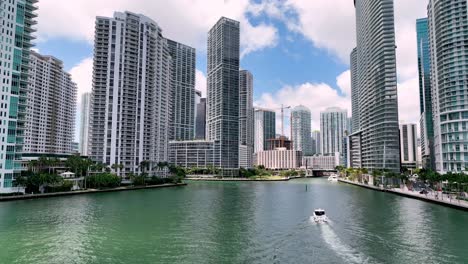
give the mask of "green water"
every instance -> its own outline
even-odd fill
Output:
[[[96,194],[38,200],[0,203],[0,263],[468,263],[468,213],[419,201],[339,183],[330,183],[322,179],[270,183],[243,182],[239,183],[205,182],[190,182],[188,187]],[[310,220],[311,212],[318,207],[324,208],[332,222],[327,225],[315,225]]]

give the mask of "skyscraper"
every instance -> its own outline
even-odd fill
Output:
[[[312,155],[311,130],[311,114],[310,110],[306,107],[302,105],[300,105],[291,110],[291,139],[293,142],[293,149],[296,150],[302,151],[303,156],[308,156]]]
[[[343,155],[343,139],[345,136],[345,132],[347,129],[347,110],[342,109],[333,107],[334,108],[329,108],[320,114],[321,134],[321,153],[324,155],[333,155],[337,152]]]
[[[321,154],[321,132],[316,130],[312,132],[313,150],[313,154]]]
[[[417,154],[418,150],[417,149],[417,128],[416,124],[400,124],[400,136],[401,158],[402,166],[409,168],[417,168],[417,158],[418,160]]]
[[[468,4],[466,0],[443,1],[439,0],[429,0],[428,11],[430,56],[432,108],[434,131],[434,146],[435,164],[437,172],[458,172],[465,171],[468,166],[468,103],[466,99],[468,95],[467,85],[468,81],[468,59],[466,55],[468,51],[466,44],[468,40],[468,33],[465,29],[468,25]]]
[[[435,169],[434,156],[434,130],[433,126],[432,103],[431,73],[430,52],[429,41],[428,22],[428,18],[424,18],[416,20],[417,38],[418,64],[419,76],[420,109],[421,118],[420,119],[421,141],[421,146],[423,167]]]
[[[81,113],[80,128],[79,150],[81,155],[86,156],[88,155],[88,150],[89,128],[89,124],[90,106],[91,93],[84,93],[81,98],[81,110],[80,108]]]
[[[199,103],[197,105],[196,124],[195,139],[200,140],[204,140],[206,137],[206,98],[201,98]]]
[[[217,167],[221,168],[223,175],[229,176],[233,176],[237,175],[239,166],[239,76],[240,46],[240,26],[238,21],[222,17],[210,30],[208,34],[208,43],[207,98],[207,140],[216,141],[221,145],[217,154],[219,158]]]
[[[171,107],[170,102],[172,85],[171,69],[172,63],[167,40],[163,37],[161,28],[152,20],[147,17],[128,12],[122,13],[116,12],[113,18],[97,17],[95,29],[95,39],[93,81],[91,104],[89,154],[92,159],[109,165],[116,164],[121,164],[125,167],[119,174],[136,173],[141,171],[140,164],[143,160],[155,163],[162,161],[167,161],[167,148],[169,133],[169,119],[171,115]]]
[[[32,154],[72,154],[72,143],[74,139],[76,106],[77,86],[72,80],[71,75],[63,70],[63,62],[51,56],[41,55],[35,52],[31,52],[29,66],[29,81],[27,95],[27,112],[25,125],[24,152]]]
[[[352,126],[352,131],[354,131],[349,133],[358,132],[359,130],[359,86],[358,81],[357,58],[357,48],[354,48],[351,54],[350,58],[351,66],[350,65],[351,71],[351,89],[352,97],[351,95],[352,105],[352,122],[351,120]]]
[[[356,15],[357,45],[357,88],[352,91],[354,96],[358,93],[358,100],[353,100],[353,109],[358,108],[359,129],[361,142],[362,167],[370,169],[389,169],[395,171],[400,171],[400,159],[398,110],[395,45],[394,12],[393,0],[355,0]]]
[[[240,167],[249,168],[253,166],[254,137],[254,122],[253,99],[253,75],[249,71],[245,70],[241,70],[240,73],[239,101],[239,121],[240,125],[239,129],[240,145],[240,151],[243,150],[243,158],[240,154],[240,160],[244,161],[240,165]]]
[[[35,29],[33,27],[36,23],[36,0],[22,0],[10,1],[0,0],[1,9],[0,22],[1,27],[0,36],[0,45],[1,49],[0,64],[0,72],[2,107],[0,114],[1,119],[0,126],[0,137],[4,139],[0,153],[0,193],[7,193],[17,191],[17,188],[12,188],[14,178],[20,174],[23,148],[26,111],[26,101],[28,82],[29,54]]]
[[[172,89],[171,102],[172,106],[170,122],[171,128],[170,140],[190,140],[194,138],[195,102],[195,49],[172,40],[167,40],[170,55],[172,59],[171,61]]]
[[[254,111],[254,152],[257,153],[257,152],[269,150],[268,141],[272,139],[275,139],[276,135],[276,113],[272,110],[265,109],[259,108],[255,108]]]

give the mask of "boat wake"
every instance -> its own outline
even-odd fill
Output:
[[[324,240],[332,250],[336,252],[339,256],[349,263],[375,263],[370,260],[370,257],[367,257],[363,254],[354,250],[348,245],[344,244],[339,238],[328,223],[320,225],[322,235]]]

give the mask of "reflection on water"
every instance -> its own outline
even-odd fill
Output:
[[[0,203],[0,263],[412,263],[416,262],[439,263],[463,263],[468,257],[465,245],[468,232],[468,213],[384,193],[377,192],[343,184],[335,184],[319,179],[309,179],[274,183],[252,183],[192,182],[186,187],[181,188],[89,195],[7,203]],[[330,225],[314,225],[309,220],[315,208],[324,208],[332,221]]]

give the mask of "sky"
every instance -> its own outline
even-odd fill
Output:
[[[302,104],[312,111],[312,130],[320,129],[320,112],[329,107],[340,107],[348,110],[348,117],[351,113],[349,55],[356,44],[355,21],[355,10],[352,0],[150,0],[86,0],[74,1],[52,0],[39,0],[38,5],[38,16],[36,48],[41,54],[55,56],[64,62],[65,70],[71,73],[73,80],[78,84],[78,103],[75,138],[78,140],[81,94],[91,91],[92,83],[93,44],[95,16],[113,17],[113,11],[129,11],[145,15],[156,21],[163,31],[164,36],[193,47],[197,49],[196,80],[196,88],[206,94],[206,51],[207,33],[222,15],[240,21],[241,29],[241,68],[252,72],[254,79],[254,105],[277,110],[282,104],[293,107]],[[400,122],[419,123],[418,77],[415,19],[426,16],[427,0],[395,0],[395,17],[397,57],[399,111]],[[277,111],[277,132],[280,133],[280,115]],[[285,130],[289,135],[289,123],[286,113]]]

